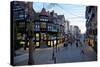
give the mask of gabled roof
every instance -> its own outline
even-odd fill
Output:
[[[48,15],[48,13],[47,13],[45,8],[42,8],[41,13],[40,11],[40,15]]]

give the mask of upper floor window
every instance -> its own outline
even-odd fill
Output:
[[[48,19],[40,18],[40,21],[48,21]]]
[[[52,26],[50,25],[48,25],[48,31],[52,31]]]
[[[46,28],[46,23],[45,22],[41,22],[41,28]]]
[[[35,25],[35,30],[38,31],[40,30],[40,25],[38,24]]]

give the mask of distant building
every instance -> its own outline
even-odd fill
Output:
[[[80,30],[78,26],[70,25],[70,35],[75,38],[77,39],[78,38],[79,40],[80,34]]]
[[[70,34],[73,35],[74,35],[74,26],[72,25],[70,25]]]
[[[70,22],[69,21],[65,21],[65,34],[69,34],[70,30]]]
[[[74,34],[75,38],[80,38],[80,30],[78,26],[74,26]]]

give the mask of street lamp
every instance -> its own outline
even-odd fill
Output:
[[[53,40],[53,50],[52,57],[52,61],[53,59],[55,64],[56,62],[56,60],[54,48],[54,44],[55,44]]]
[[[51,44],[53,44],[53,51],[52,56],[52,60],[54,60],[54,45],[51,40]]]

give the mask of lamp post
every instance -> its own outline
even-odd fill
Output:
[[[57,33],[56,35],[56,54],[57,52]]]
[[[53,50],[52,57],[52,61],[53,59],[55,64],[56,62],[56,60],[54,48],[54,40],[53,42]]]
[[[52,56],[52,60],[54,60],[54,43],[53,45],[53,51]]]

